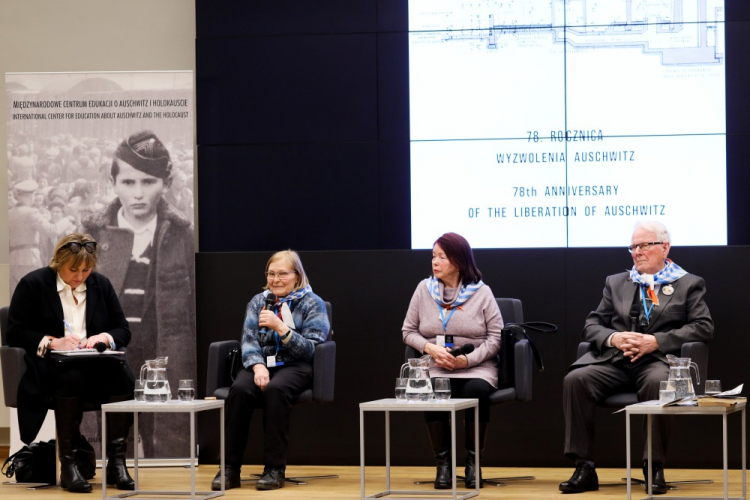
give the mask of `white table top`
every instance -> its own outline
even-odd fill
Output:
[[[743,410],[746,406],[746,402],[738,402],[737,404],[729,407],[719,406],[670,406],[666,407],[658,405],[634,404],[625,407],[627,414],[683,414],[701,414],[705,415],[716,414],[728,414]]]
[[[192,413],[205,410],[222,408],[224,405],[224,400],[205,400],[198,399],[191,401],[187,401],[171,400],[165,403],[151,403],[132,400],[113,403],[102,404],[102,410],[109,412],[124,412],[161,413]]]
[[[453,399],[445,400],[413,401],[402,400],[393,398],[387,398],[373,401],[360,403],[360,410],[371,411],[440,411],[462,410],[470,408],[476,408],[478,405],[478,399]]]

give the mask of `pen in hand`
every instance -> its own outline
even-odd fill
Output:
[[[69,331],[70,336],[75,339],[76,337],[73,331],[71,326],[69,325],[65,319],[64,318],[63,322],[65,330],[67,330],[68,333]],[[80,349],[81,347],[80,343],[78,343],[77,348]]]

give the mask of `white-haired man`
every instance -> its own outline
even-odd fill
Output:
[[[594,432],[594,411],[596,404],[612,394],[636,390],[640,401],[658,399],[659,382],[668,378],[667,354],[679,355],[681,347],[685,342],[708,341],[713,337],[714,325],[704,298],[705,284],[703,279],[687,272],[667,258],[671,244],[668,229],[659,222],[648,221],[636,223],[629,248],[634,262],[632,270],[609,276],[606,280],[602,299],[597,309],[587,316],[582,338],[595,344],[595,350],[584,355],[573,364],[564,380],[563,402],[566,424],[565,455],[575,461],[576,469],[572,477],[559,485],[560,492],[571,493],[598,490],[598,479],[591,451]],[[653,494],[664,494],[667,490],[663,470],[670,427],[668,419],[656,417],[653,421]]]

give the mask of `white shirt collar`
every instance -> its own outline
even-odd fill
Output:
[[[60,273],[56,273],[56,279],[57,291],[58,293],[65,289],[66,287],[70,289],[77,294],[81,293],[85,293],[87,289],[85,281],[82,283],[74,290],[67,284],[63,281],[59,274]]]
[[[126,228],[132,230],[136,234],[140,234],[149,231],[153,241],[153,236],[155,233],[157,222],[157,216],[155,215],[151,220],[151,221],[141,228],[139,229],[134,228],[132,224],[125,218],[124,213],[124,207],[121,207],[117,214],[118,222],[118,226],[122,228]]]

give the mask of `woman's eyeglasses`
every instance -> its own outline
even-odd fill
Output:
[[[294,271],[290,272],[287,272],[283,271],[278,273],[274,272],[266,272],[265,275],[268,281],[272,281],[278,277],[280,280],[284,281],[296,273]]]
[[[78,254],[84,248],[89,254],[93,254],[96,250],[97,246],[97,242],[91,241],[83,243],[77,242],[70,242],[62,246],[61,248],[64,249],[68,248],[74,254]]]

